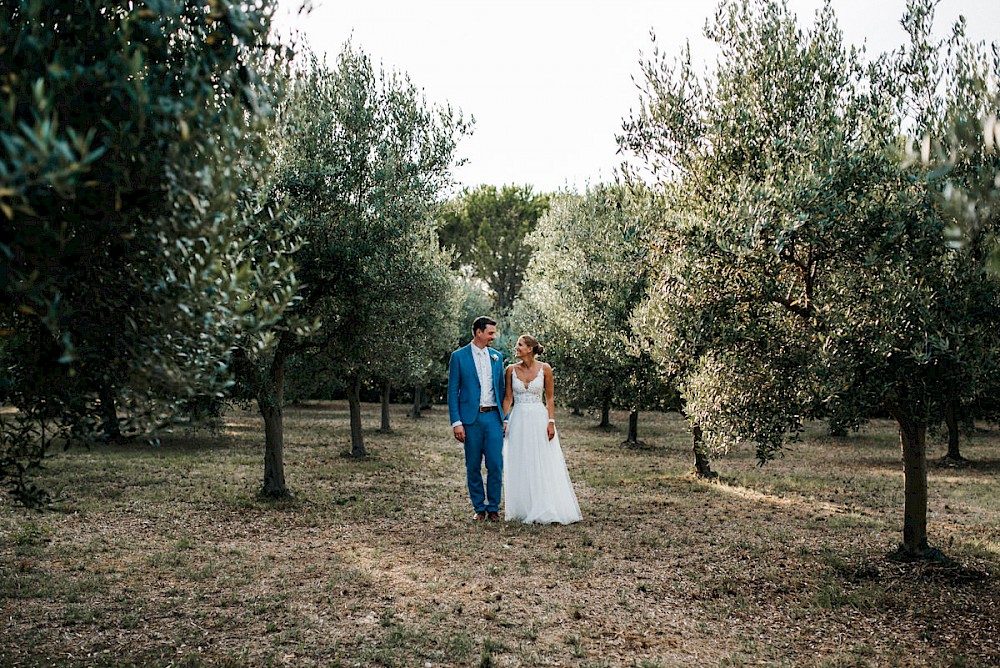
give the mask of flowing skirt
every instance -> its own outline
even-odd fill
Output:
[[[548,416],[546,407],[542,404],[515,404],[511,414],[504,445],[504,507],[506,520],[520,520],[525,523],[556,523],[567,524],[579,521],[582,517],[560,445],[558,434],[550,441],[547,434]]]

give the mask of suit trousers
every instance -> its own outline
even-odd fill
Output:
[[[468,489],[471,502],[476,512],[498,512],[502,493],[503,445],[503,428],[499,411],[480,413],[474,423],[464,425],[466,437],[464,445]],[[484,461],[487,473],[485,491],[482,470]]]

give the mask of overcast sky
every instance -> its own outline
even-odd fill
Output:
[[[469,162],[454,172],[460,185],[527,183],[544,192],[566,187],[582,189],[589,183],[610,180],[619,161],[615,137],[639,99],[631,78],[639,75],[639,55],[651,52],[650,30],[655,31],[658,48],[669,54],[678,53],[688,39],[697,63],[714,61],[713,51],[701,31],[717,2],[704,0],[371,0],[314,0],[313,12],[301,17],[292,12],[302,0],[282,0],[284,9],[279,14],[279,31],[300,30],[316,52],[328,54],[331,63],[348,38],[388,69],[404,70],[432,103],[449,103],[476,119],[474,134],[463,139],[458,154]],[[832,0],[847,41],[859,44],[866,41],[870,54],[901,45],[905,36],[899,24],[906,0]],[[970,35],[977,40],[1000,40],[1000,0],[941,0],[935,21],[940,34],[945,35],[960,13],[968,18]],[[810,23],[822,0],[788,0],[802,25]]]

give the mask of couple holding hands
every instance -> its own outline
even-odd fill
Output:
[[[474,321],[472,342],[452,354],[449,365],[448,406],[454,436],[464,447],[468,489],[476,520],[499,521],[500,498],[503,493],[505,519],[533,523],[573,523],[582,518],[555,429],[552,368],[535,358],[543,349],[535,337],[524,335],[518,339],[514,352],[519,361],[505,368],[501,354],[489,347],[497,336],[496,321],[483,315]],[[487,473],[485,486],[482,471],[484,461]]]

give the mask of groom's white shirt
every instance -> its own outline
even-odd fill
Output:
[[[488,347],[479,348],[473,344],[472,347],[473,356],[476,363],[477,371],[481,387],[480,406],[497,406],[493,383],[492,366]]]

